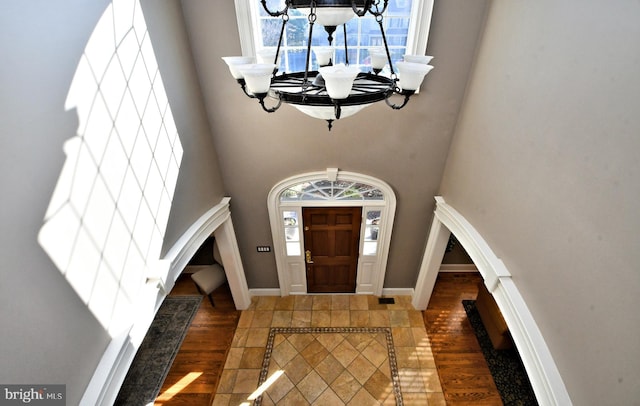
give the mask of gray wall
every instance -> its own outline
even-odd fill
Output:
[[[472,223],[510,270],[548,344],[575,405],[637,404],[640,397],[640,325],[637,313],[640,292],[638,214],[640,163],[640,109],[639,96],[640,36],[640,2],[537,1],[533,2],[494,0],[490,8],[486,29],[448,161],[441,189],[444,198]]]
[[[38,244],[37,235],[65,158],[62,147],[64,142],[76,135],[78,120],[75,111],[65,111],[64,104],[77,64],[92,31],[109,2],[68,0],[55,2],[43,1],[4,1],[0,14],[0,34],[3,60],[0,66],[0,199],[0,254],[1,260],[0,305],[0,382],[20,384],[67,384],[68,405],[78,403],[109,340],[108,335]],[[165,245],[170,246],[191,223],[224,195],[206,118],[203,111],[178,3],[163,1],[149,9],[148,28],[161,38],[163,45],[156,52],[185,152]]]
[[[38,244],[37,235],[65,158],[62,147],[64,141],[75,136],[78,123],[75,111],[64,111],[64,104],[79,58],[93,28],[106,6],[106,2],[67,1],[65,7],[48,1],[28,2],[3,2],[0,17],[3,61],[0,65],[0,112],[0,177],[1,181],[0,228],[0,248],[2,280],[0,286],[0,382],[20,384],[67,384],[68,404],[77,404],[108,341],[109,337]]]
[[[213,132],[215,146],[219,154],[220,166],[227,190],[232,198],[232,215],[250,288],[278,288],[278,282],[273,254],[256,253],[255,245],[272,245],[267,208],[267,194],[274,184],[292,175],[334,167],[375,176],[389,183],[398,196],[397,213],[390,251],[385,288],[409,288],[414,286],[434,205],[433,198],[439,186],[454,126],[463,95],[477,40],[483,22],[485,2],[454,0],[436,2],[428,51],[434,58],[435,69],[427,76],[422,93],[415,97],[404,110],[395,113],[383,103],[369,108],[355,116],[336,121],[332,131],[328,133],[326,123],[306,116],[289,106],[284,106],[273,115],[263,112],[257,102],[244,96],[222,60],[222,56],[237,55],[241,53],[233,2],[214,2],[202,0],[182,0],[183,8]]]

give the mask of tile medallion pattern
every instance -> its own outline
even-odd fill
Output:
[[[213,401],[213,406],[321,405],[325,406],[410,405],[446,405],[421,312],[412,308],[409,296],[394,296],[395,304],[378,304],[378,297],[363,295],[309,295],[278,297],[254,297],[250,308],[242,312]],[[273,376],[278,377],[262,393],[256,390]]]
[[[268,404],[275,404],[284,398],[295,386],[306,401],[312,404],[322,396],[338,401],[336,396],[343,402],[351,400],[364,388],[373,399],[380,398],[394,400],[396,405],[403,405],[391,328],[365,328],[353,327],[331,328],[276,328],[271,327],[259,381],[259,386],[263,384],[271,374],[278,370],[285,372],[264,393],[255,400],[255,406],[261,406],[263,398],[268,398]]]

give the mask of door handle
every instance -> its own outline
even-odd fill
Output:
[[[311,256],[311,252],[310,250],[306,250],[305,254],[306,258],[306,263],[311,264],[313,264],[314,263]]]

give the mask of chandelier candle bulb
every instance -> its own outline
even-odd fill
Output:
[[[334,66],[328,66],[319,68],[320,73],[324,79],[327,92],[332,99],[344,99],[348,97],[351,91],[355,79],[360,72],[360,71],[357,67],[347,66],[343,64],[339,64]]]
[[[433,58],[433,56],[423,55],[411,55],[405,54],[403,57],[404,61],[408,62],[424,64],[426,65],[430,63]]]
[[[227,57],[222,57],[222,58],[228,66],[229,70],[235,80],[243,79],[242,74],[238,68],[239,66],[244,65],[251,64],[255,63],[255,58],[251,57],[239,56],[231,56]]]
[[[374,70],[380,71],[384,68],[388,61],[386,51],[379,49],[370,49],[369,53],[371,60],[371,65]]]
[[[249,64],[247,65],[242,65],[238,67],[244,78],[249,92],[255,95],[268,93],[271,83],[271,77],[276,66],[275,64]]]
[[[320,67],[329,66],[333,57],[334,50],[333,47],[314,47],[313,50],[317,62]]]
[[[399,84],[403,91],[414,91],[418,89],[427,73],[434,67],[432,66],[418,63],[408,62],[397,62],[397,66],[399,73]]]

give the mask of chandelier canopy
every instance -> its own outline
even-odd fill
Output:
[[[309,116],[326,120],[330,131],[334,120],[349,116],[376,102],[383,101],[394,110],[403,108],[422,83],[425,76],[433,67],[429,63],[433,57],[421,55],[404,55],[404,60],[393,64],[383,25],[383,15],[388,5],[388,0],[284,0],[284,9],[274,11],[270,10],[266,0],[260,0],[265,11],[272,17],[280,17],[282,21],[277,49],[271,50],[261,50],[256,57],[239,56],[222,58],[227,64],[231,73],[248,97],[257,99],[265,112],[276,112],[283,102],[291,105]],[[295,9],[306,15],[309,24],[305,69],[298,72],[279,72],[279,60],[290,9]],[[363,17],[368,13],[372,14],[379,26],[384,46],[369,48],[370,66],[361,67],[348,64],[348,43],[346,23],[354,17]],[[336,51],[333,45],[333,36],[338,26],[343,26],[345,50],[345,60],[334,64]],[[311,47],[314,25],[317,23],[323,26],[327,34],[328,46]],[[315,56],[318,70],[310,70],[312,55]],[[390,98],[395,95],[401,95],[400,104],[395,104]],[[380,74],[388,63],[390,75]],[[273,99],[273,106],[268,107],[264,100],[268,98]]]

